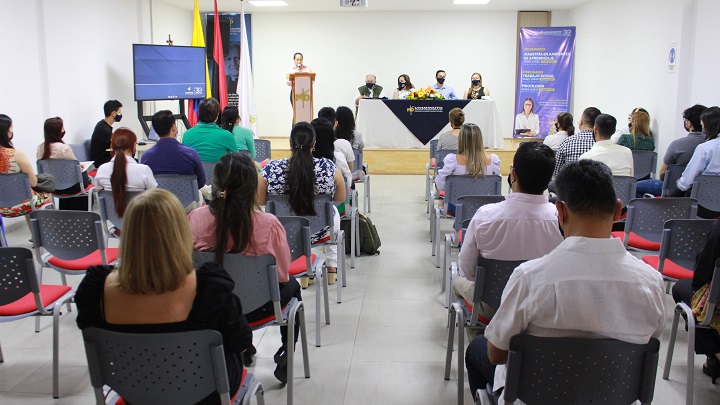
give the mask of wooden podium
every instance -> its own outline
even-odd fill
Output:
[[[315,79],[315,73],[293,73],[289,75],[289,79],[292,83],[293,119],[293,124],[304,121],[309,123],[314,119],[313,93],[313,83]]]

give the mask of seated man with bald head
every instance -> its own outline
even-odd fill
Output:
[[[364,98],[374,98],[376,99],[384,97],[383,91],[383,87],[376,84],[376,76],[373,74],[367,74],[365,85],[358,87],[359,94],[355,101],[356,105],[359,105],[359,101]]]

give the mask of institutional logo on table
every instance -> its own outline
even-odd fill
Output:
[[[409,114],[411,115],[414,113],[443,113],[444,111],[444,107],[442,106],[421,106],[417,107],[413,106],[411,106],[406,109]]]

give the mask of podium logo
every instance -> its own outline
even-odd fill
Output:
[[[415,107],[413,106],[409,106],[411,107],[407,108],[407,112],[411,115],[414,113],[415,109]]]
[[[305,106],[305,102],[309,102],[310,100],[309,90],[305,90],[304,87],[300,93],[296,93],[296,101],[300,101],[303,103],[302,107],[304,110]]]

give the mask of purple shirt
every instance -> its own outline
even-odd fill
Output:
[[[188,146],[180,144],[175,138],[161,138],[155,145],[142,154],[141,159],[141,163],[150,167],[154,175],[170,174],[189,175],[196,175],[199,187],[203,187],[206,180],[204,170],[198,152],[194,149]]]

